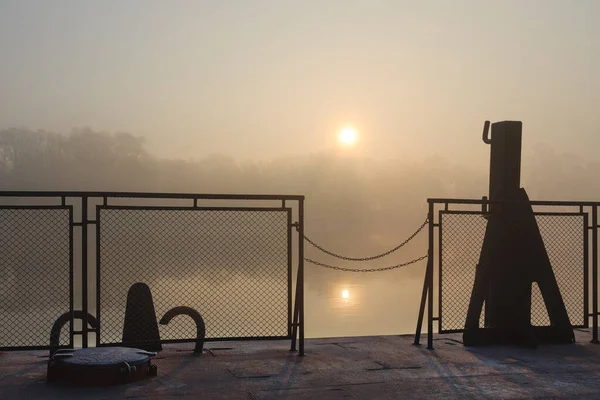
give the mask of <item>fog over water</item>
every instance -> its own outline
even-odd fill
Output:
[[[274,159],[269,161],[241,162],[223,155],[213,155],[197,161],[158,158],[146,150],[143,139],[127,134],[98,133],[91,130],[77,130],[67,134],[15,129],[0,130],[1,190],[85,190],[214,193],[302,194],[306,196],[305,233],[317,243],[342,255],[359,257],[377,254],[394,247],[415,231],[425,220],[427,197],[451,197],[476,198],[487,194],[487,171],[463,165],[459,160],[431,157],[413,163],[398,159],[375,159],[335,152],[314,153],[302,157]],[[401,269],[380,273],[358,274],[328,270],[306,263],[306,316],[308,337],[408,333],[414,328],[425,265],[421,262]],[[600,199],[599,182],[595,179],[598,163],[546,147],[526,150],[529,162],[523,170],[523,183],[533,199]],[[388,257],[368,263],[352,263],[327,256],[306,244],[306,257],[343,267],[362,268],[394,265],[418,257],[426,253],[426,236],[424,231],[405,247]],[[176,242],[179,249],[193,248],[193,242],[180,244],[172,232],[154,231],[149,250],[143,250],[143,265],[159,267],[162,258],[153,258],[152,254],[179,255],[167,252]],[[162,287],[173,291],[164,295],[179,298],[168,303],[172,306],[192,286],[176,277],[145,276],[148,280],[175,279]],[[249,251],[255,256],[261,245],[258,241],[252,248],[239,247],[229,264],[244,267],[244,253]],[[191,250],[181,250],[191,256],[187,261],[178,260],[178,268],[187,268],[185,262],[193,262]],[[177,217],[186,230],[194,229],[189,219]],[[122,286],[118,296],[125,297],[125,282],[114,281]],[[109,256],[114,265],[119,265],[119,253]],[[131,225],[140,235],[145,231],[136,223]],[[255,273],[238,279],[259,279]],[[14,204],[14,200],[3,198],[3,204]],[[225,240],[217,232],[212,240]],[[482,142],[481,152],[490,151]],[[127,218],[119,218],[120,223],[127,225]],[[130,248],[139,249],[139,244],[132,243]],[[149,237],[141,235],[139,240],[147,241]],[[245,233],[241,231],[235,234],[243,238]],[[210,235],[211,229],[202,232]]]

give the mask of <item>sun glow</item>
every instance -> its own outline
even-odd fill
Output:
[[[349,299],[349,291],[346,289],[342,291],[342,298],[346,300]]]
[[[347,146],[353,145],[357,140],[357,132],[354,128],[350,127],[345,127],[340,130],[338,137],[338,140],[343,144]]]

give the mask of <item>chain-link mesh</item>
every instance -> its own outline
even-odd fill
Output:
[[[440,314],[442,315],[441,332],[459,330],[463,330],[474,281],[476,266],[479,260],[487,222],[480,213],[467,213],[454,212],[441,214],[441,269],[441,307]],[[584,216],[580,214],[537,214],[536,218],[547,252],[571,322],[575,326],[584,325],[584,281]],[[532,325],[545,326],[549,324],[548,314],[538,287],[535,283],[532,288],[532,300],[531,321]],[[483,312],[479,324],[483,327],[484,317]]]
[[[40,347],[49,345],[51,328],[56,319],[62,314],[70,310],[70,210],[66,208],[11,208],[5,207],[0,209],[0,347]],[[63,327],[59,345],[69,345],[70,322]]]
[[[463,329],[466,318],[475,276],[475,272],[482,246],[487,222],[481,214],[453,214],[442,213],[441,218],[441,240],[442,254],[440,262],[441,272],[441,303],[440,313],[442,317],[440,332]],[[479,323],[483,327],[483,312]]]
[[[121,343],[128,288],[136,282],[146,283],[151,289],[158,320],[172,307],[187,306],[199,311],[206,325],[206,338],[283,337],[288,335],[288,210],[242,210],[220,209],[210,210],[105,208],[100,210],[100,267],[101,343]],[[196,338],[196,327],[190,318],[178,317],[166,325],[159,325],[161,340]]]
[[[537,222],[568,314],[571,324],[575,326],[581,326],[585,324],[584,307],[584,285],[585,281],[584,268],[584,215],[545,215],[536,215]],[[538,326],[546,326],[550,324],[547,311],[539,289],[535,283],[532,292],[532,301],[531,324]]]

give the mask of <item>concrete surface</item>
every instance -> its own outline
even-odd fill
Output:
[[[571,345],[552,345],[531,349],[500,346],[467,349],[461,345],[461,335],[436,335],[434,343],[436,349],[432,351],[412,345],[413,336],[389,336],[313,339],[307,340],[305,358],[289,352],[289,341],[207,343],[203,355],[192,355],[193,344],[167,345],[155,360],[158,367],[158,377],[125,385],[106,388],[80,388],[57,384],[47,384],[45,380],[47,352],[0,352],[0,399],[68,399],[72,398],[99,399],[173,399],[177,398],[202,399],[403,399],[536,398],[600,398],[600,345],[590,344],[590,331],[578,330],[576,334],[578,343]]]

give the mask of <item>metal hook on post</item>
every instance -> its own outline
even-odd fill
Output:
[[[482,134],[482,138],[483,142],[487,144],[491,144],[491,139],[489,136],[490,121],[486,120],[484,124],[483,132]]]

